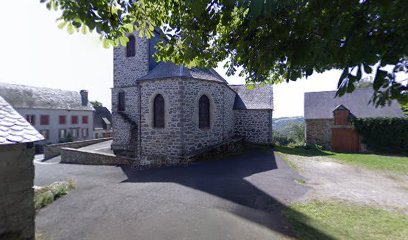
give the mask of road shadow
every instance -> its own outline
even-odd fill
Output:
[[[299,220],[296,224],[321,239],[332,239],[331,237],[307,224],[307,216],[292,209],[243,178],[259,173],[263,173],[269,171],[279,171],[272,149],[252,149],[244,152],[238,156],[232,156],[215,160],[195,163],[187,166],[175,166],[159,168],[143,169],[137,169],[129,167],[122,167],[123,172],[125,173],[128,179],[124,181],[137,183],[150,182],[164,182],[175,183],[214,195],[240,205],[237,208],[229,211],[238,216],[264,226],[276,232],[292,237],[294,236],[290,231],[285,223],[283,216],[283,211],[292,215],[297,215]],[[279,191],[292,191],[285,186],[275,186],[283,189]],[[293,179],[289,180],[293,185]],[[295,173],[291,168],[291,172]]]

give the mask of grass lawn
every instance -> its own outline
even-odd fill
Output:
[[[284,210],[284,215],[293,233],[300,239],[397,239],[407,239],[408,233],[408,216],[403,214],[395,213],[367,206],[357,206],[350,203],[330,201],[323,202],[315,200],[308,203],[296,203],[291,205],[288,209]]]
[[[372,169],[389,171],[397,173],[408,174],[408,157],[389,156],[383,155],[374,154],[354,153],[339,153],[328,151],[321,150],[313,148],[311,149],[306,149],[302,147],[287,147],[277,146],[276,151],[286,154],[294,155],[307,156],[322,156],[334,159],[338,161]]]

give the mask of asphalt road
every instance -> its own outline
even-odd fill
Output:
[[[281,212],[289,202],[302,198],[309,189],[294,182],[300,176],[269,149],[251,149],[242,154],[220,159],[214,159],[196,163],[186,166],[168,167],[145,170],[107,166],[92,166],[65,164],[58,163],[58,158],[48,161],[34,164],[36,168],[35,185],[45,185],[55,181],[73,179],[76,183],[76,189],[38,212],[36,219],[36,229],[52,240],[65,239],[112,239],[116,240],[125,239],[147,240],[154,239],[185,239],[189,240],[198,239],[222,240],[231,239],[271,239],[284,238],[291,235],[282,220]]]

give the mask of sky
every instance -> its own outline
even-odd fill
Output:
[[[104,106],[111,107],[111,89],[113,85],[113,61],[112,48],[104,49],[96,34],[88,34],[76,33],[71,35],[57,27],[56,20],[58,16],[58,12],[46,10],[45,4],[41,4],[39,0],[22,0],[20,1],[2,1],[0,11],[1,34],[0,39],[0,82],[28,85],[78,91],[82,89],[88,90],[90,100],[99,100]],[[305,92],[335,90],[340,74],[339,70],[332,70],[321,74],[314,74],[307,79],[302,79],[295,82],[278,84],[274,86],[274,118],[280,117],[303,116],[303,97]],[[244,84],[244,79],[237,76],[227,77],[221,65],[216,70],[231,84]],[[19,9],[19,14],[15,14],[15,9]]]

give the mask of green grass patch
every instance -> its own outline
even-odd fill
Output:
[[[331,158],[336,160],[340,162],[354,165],[376,170],[383,170],[392,172],[397,173],[408,174],[408,157],[400,156],[392,156],[376,154],[354,153],[339,153],[323,150],[317,148],[311,147],[307,148],[303,147],[287,147],[277,146],[275,151],[285,154],[303,156],[307,157],[320,156]]]
[[[408,235],[408,216],[399,213],[389,212],[381,209],[365,206],[359,206],[343,202],[324,202],[315,200],[308,203],[298,203],[290,205],[284,212],[285,218],[291,230],[297,238],[302,239],[371,239],[405,239]]]
[[[34,206],[36,210],[38,210],[48,205],[53,202],[60,197],[65,195],[71,190],[75,188],[75,184],[73,180],[68,180],[70,181],[62,182],[55,182],[47,186],[43,187],[36,188],[34,191]]]

